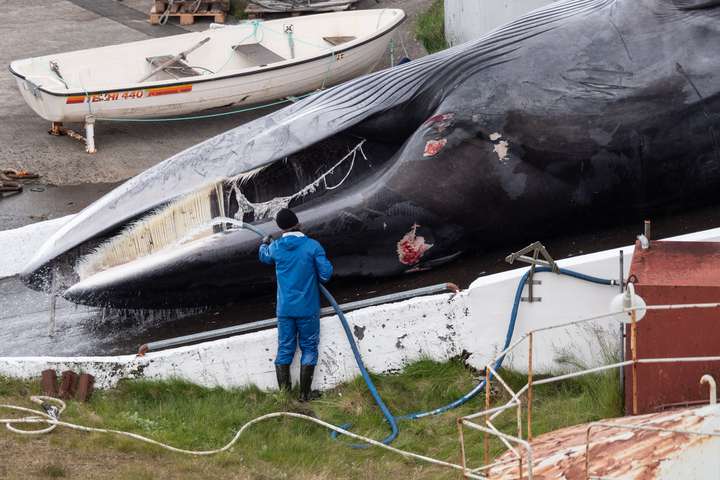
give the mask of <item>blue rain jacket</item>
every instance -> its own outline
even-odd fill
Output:
[[[327,258],[324,250],[318,242],[303,235],[299,235],[293,234],[284,236],[268,245],[261,245],[259,251],[259,259],[263,263],[275,266],[278,287],[277,292],[277,317],[308,317],[317,315],[320,307],[318,280],[324,283],[331,278],[333,271],[332,265]]]

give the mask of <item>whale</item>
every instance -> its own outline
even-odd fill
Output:
[[[183,305],[211,305],[267,292],[274,283],[274,270],[257,262],[258,235],[239,226],[247,224],[278,238],[273,214],[286,206],[297,212],[303,231],[323,244],[339,278],[384,277],[426,270],[463,257],[463,253],[550,235],[584,222],[713,200],[720,186],[720,0],[565,0],[540,8],[473,41],[321,91],[263,117],[237,127],[176,154],[127,181],[83,210],[45,242],[21,273],[24,281],[35,288],[45,288],[51,275],[62,277],[64,296],[75,303],[132,308],[155,308]]]

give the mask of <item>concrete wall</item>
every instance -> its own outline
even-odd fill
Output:
[[[548,4],[554,0],[444,0],[445,10],[445,25],[446,39],[450,45],[457,45],[475,39],[499,26],[507,23],[530,11]]]

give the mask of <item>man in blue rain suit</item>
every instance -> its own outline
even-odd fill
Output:
[[[318,242],[305,236],[301,231],[297,216],[289,209],[282,209],[276,216],[276,223],[282,231],[282,237],[274,241],[271,237],[265,237],[259,249],[259,258],[262,263],[275,265],[277,284],[278,350],[275,362],[278,385],[280,389],[291,390],[290,368],[298,342],[301,350],[300,391],[300,401],[309,401],[314,371],[318,358],[320,301],[318,281],[325,283],[331,278],[333,271],[332,265],[327,258],[324,250]]]

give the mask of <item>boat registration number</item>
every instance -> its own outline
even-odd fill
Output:
[[[192,84],[184,85],[166,87],[160,87],[113,92],[105,92],[94,94],[67,97],[66,104],[94,103],[101,102],[108,102],[124,100],[132,100],[166,95],[171,94],[184,93],[192,91]]]

